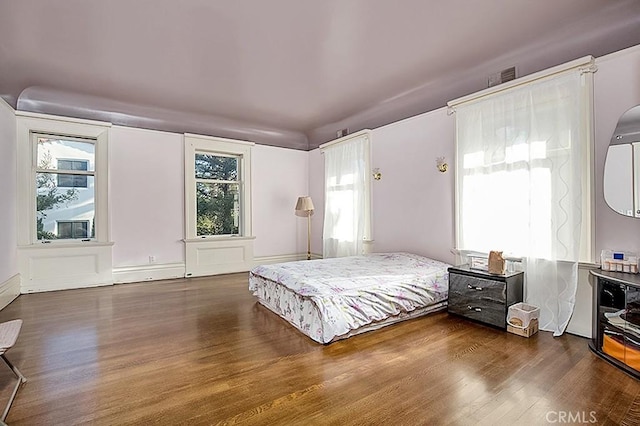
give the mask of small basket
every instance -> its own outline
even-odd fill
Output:
[[[525,337],[529,337],[538,331],[538,323],[540,308],[535,306],[524,303],[517,303],[508,307],[507,322],[507,331]]]

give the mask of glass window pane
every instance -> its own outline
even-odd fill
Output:
[[[87,175],[75,175],[61,174],[57,174],[57,186],[67,188],[87,188]]]
[[[88,238],[88,221],[57,221],[57,239],[71,239]]]
[[[221,183],[196,183],[197,217],[197,236],[212,235],[224,235],[239,234],[240,202],[240,186],[237,184]]]
[[[86,221],[81,221],[77,222],[73,222],[73,234],[74,238],[87,238],[88,236],[88,222]]]
[[[75,160],[71,162],[72,164],[72,170],[78,170],[87,171],[88,169],[88,161],[82,160]]]
[[[73,175],[59,174],[57,176],[57,186],[60,187],[73,187]]]
[[[80,238],[94,237],[95,198],[94,189],[94,176],[88,176],[59,175],[55,173],[36,173],[36,196],[37,216],[36,214],[37,239]],[[61,180],[65,180],[64,176],[70,177],[74,179],[81,178],[85,180],[85,186],[62,187],[57,184]],[[64,222],[73,224],[65,225]]]
[[[210,154],[203,154],[195,153],[195,177],[198,179],[206,179],[219,180],[234,181],[238,180],[238,171],[239,157],[229,157]]]
[[[37,165],[39,169],[62,170],[74,170],[95,171],[95,145],[91,142],[86,142],[49,137],[37,137]]]
[[[58,227],[57,238],[62,239],[67,239],[72,238],[72,222],[58,222]]]
[[[63,170],[72,170],[72,167],[73,161],[69,160],[57,160],[58,168],[58,169]]]

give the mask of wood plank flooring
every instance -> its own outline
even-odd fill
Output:
[[[499,425],[565,423],[640,424],[640,383],[590,353],[585,339],[569,335],[556,338],[542,331],[529,340],[439,312],[324,346],[316,343],[258,304],[248,291],[246,273],[222,276],[23,295],[0,312],[0,322],[21,317],[24,323],[20,338],[7,355],[29,379],[19,392],[6,422],[12,425],[93,425],[328,424],[407,424]],[[7,395],[12,377],[0,367],[0,396]]]

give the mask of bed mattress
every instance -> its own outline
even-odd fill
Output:
[[[326,343],[386,325],[445,308],[448,294],[448,264],[413,254],[405,253],[376,253],[370,255],[284,263],[272,265],[262,265],[251,270],[249,278],[249,289],[258,299],[260,303],[289,322],[302,332],[317,342]]]

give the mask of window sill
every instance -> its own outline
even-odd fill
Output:
[[[477,256],[488,257],[488,253],[485,253],[468,250],[463,250],[452,248],[454,249],[449,249],[451,253],[457,256]],[[592,262],[584,261],[578,261],[578,269],[595,269],[600,268],[600,264]],[[520,263],[525,259],[522,257],[504,256],[505,260]]]
[[[60,249],[69,248],[92,247],[106,247],[113,246],[114,242],[83,241],[85,242],[65,242],[37,243],[26,245],[19,245],[18,248],[19,250],[30,249]]]
[[[208,236],[206,237],[202,237],[186,239],[182,239],[186,243],[207,243],[219,241],[240,241],[253,240],[257,237],[253,236]]]

